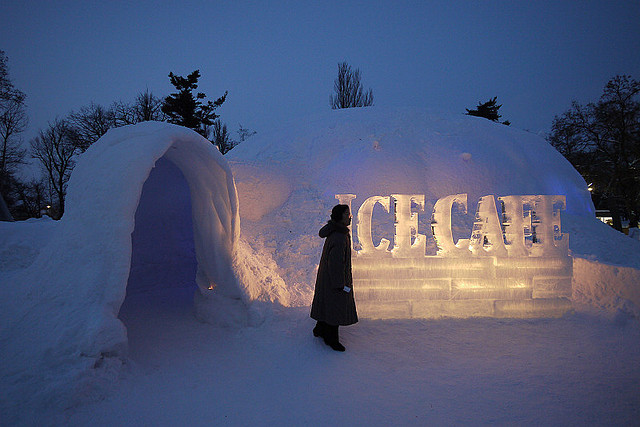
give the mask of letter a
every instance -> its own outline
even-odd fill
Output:
[[[474,255],[488,255],[506,257],[507,253],[502,232],[501,224],[497,212],[494,195],[482,196],[478,202],[475,220],[470,243],[470,248]]]

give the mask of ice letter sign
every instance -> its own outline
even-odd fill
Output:
[[[483,196],[478,201],[473,225],[467,238],[454,239],[452,228],[452,208],[467,213],[467,196],[463,192],[438,199],[430,213],[425,212],[425,196],[418,194],[396,194],[367,197],[359,207],[353,226],[354,242],[353,277],[359,308],[365,316],[381,318],[410,317],[473,316],[520,317],[557,316],[570,309],[572,262],[568,254],[568,236],[561,232],[560,212],[565,209],[565,195],[533,195]],[[372,237],[372,215],[376,204],[393,216],[394,235],[384,237],[376,244]],[[430,215],[431,235],[436,246],[435,255],[426,255],[428,229],[421,234],[418,229],[418,214]],[[337,194],[338,201],[351,207],[356,194]]]

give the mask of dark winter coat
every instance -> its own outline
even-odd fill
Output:
[[[353,291],[346,292],[342,289],[346,286],[352,288],[351,253],[351,243],[348,228],[344,225],[330,220],[319,232],[319,237],[326,238],[324,245],[318,270],[313,301],[311,309],[311,317],[316,320],[325,322],[330,325],[349,325],[358,322]]]

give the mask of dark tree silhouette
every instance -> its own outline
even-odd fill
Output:
[[[239,123],[239,127],[237,131],[239,139],[238,143],[240,143],[244,141],[257,133],[257,132],[244,127],[241,123]]]
[[[476,109],[466,109],[468,115],[482,117],[492,121],[499,122],[499,120],[502,116],[499,114],[499,110],[503,104],[497,105],[497,97],[495,97],[484,103],[479,103]],[[501,123],[506,125],[510,125],[509,120],[501,122]]]
[[[209,136],[210,129],[214,122],[219,117],[214,111],[225,102],[227,92],[222,96],[213,102],[207,99],[206,103],[202,103],[207,96],[203,93],[199,92],[194,95],[193,91],[197,89],[200,76],[199,70],[195,70],[185,78],[185,77],[175,75],[171,72],[169,76],[171,83],[178,92],[169,95],[165,99],[161,109],[168,117],[169,122],[193,129],[206,138]]]
[[[224,155],[233,148],[237,143],[231,139],[229,134],[227,128],[226,124],[224,124],[219,120],[214,121],[211,133],[212,135],[211,140],[213,144],[217,146],[220,152]]]
[[[28,182],[18,182],[16,186],[16,193],[17,197],[20,202],[15,211],[16,213],[15,218],[21,220],[34,217],[39,218],[43,212],[50,212],[48,208],[52,205],[51,200],[51,192],[47,191],[50,187],[45,177],[38,179],[34,179]]]
[[[113,108],[115,116],[116,126],[123,126],[148,121],[167,121],[167,115],[162,110],[163,100],[157,97],[147,89],[143,92],[140,92],[132,103],[127,103],[121,102],[115,103]]]
[[[621,215],[630,218],[640,213],[640,83],[626,75],[619,75],[609,80],[599,101],[584,106],[574,101],[571,108],[561,115],[554,118],[552,130],[547,139],[557,150],[567,158],[589,183],[593,183],[594,198],[600,198],[611,212],[616,230],[622,230]]]
[[[77,139],[75,146],[83,152],[107,132],[111,128],[116,127],[115,112],[113,108],[106,108],[98,104],[90,103],[90,105],[81,108],[76,112],[71,112],[68,117],[67,121],[67,125],[73,127],[73,134]]]
[[[57,119],[52,123],[50,123],[47,129],[39,131],[39,135],[34,138],[31,142],[31,149],[32,157],[39,161],[45,173],[48,183],[53,190],[57,199],[57,203],[53,210],[53,217],[57,219],[61,218],[64,213],[66,189],[71,172],[75,164],[75,156],[81,151],[76,144],[77,138],[73,126],[69,125],[65,120]]]
[[[330,96],[330,104],[333,109],[337,109],[372,106],[373,104],[373,93],[371,87],[366,93],[361,82],[360,69],[353,70],[346,62],[338,63],[338,75],[334,82],[334,90],[335,94]]]
[[[23,164],[26,151],[21,147],[22,141],[20,135],[26,128],[28,124],[25,102],[25,94],[14,87],[9,77],[7,58],[4,52],[0,50],[0,191],[10,210],[13,210],[16,199],[14,195],[18,181],[15,176],[18,167]]]

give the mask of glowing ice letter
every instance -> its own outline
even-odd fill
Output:
[[[431,224],[432,230],[438,249],[437,255],[461,255],[470,254],[469,249],[469,239],[460,239],[456,244],[453,240],[451,215],[451,211],[454,203],[463,204],[465,214],[467,210],[467,193],[447,196],[438,200],[434,207]]]
[[[351,201],[356,198],[356,195],[352,194],[336,194],[335,197],[338,201],[339,204],[345,204],[349,206],[350,212],[351,210]]]
[[[371,220],[374,206],[379,202],[389,213],[390,203],[390,197],[376,196],[372,196],[365,200],[358,211],[357,220],[357,234],[362,249],[358,252],[359,255],[378,256],[389,252],[388,249],[390,241],[384,238],[382,238],[378,246],[374,246],[371,234]]]
[[[494,195],[482,196],[478,202],[475,220],[469,247],[475,255],[507,256],[507,251],[505,247],[500,221],[498,217]]]
[[[356,198],[356,195],[352,194],[336,194],[335,197],[338,201],[339,204],[345,204],[349,206],[349,211],[352,212],[351,201]],[[351,241],[351,247],[352,251],[354,250],[354,246],[352,232],[351,225],[349,226]]]
[[[395,194],[391,196],[395,199],[395,211],[396,215],[394,245],[392,252],[393,257],[414,257],[425,256],[426,250],[426,236],[418,233],[418,214],[411,212],[412,202],[416,204],[420,210],[424,210],[424,205],[425,199],[424,195],[405,195]],[[413,244],[411,243],[412,235],[415,235],[415,240]]]
[[[535,239],[532,248],[532,255],[545,257],[554,256],[566,255],[568,248],[566,244],[561,246],[557,244],[564,239],[561,233],[560,210],[565,209],[566,203],[565,196],[559,195],[539,195],[535,196],[535,209],[532,213],[532,228],[535,232]]]
[[[531,230],[531,217],[529,216],[525,219],[523,208],[526,197],[514,195],[498,197],[502,205],[503,216],[502,221],[508,254],[511,257],[519,257],[528,255],[528,251],[525,245],[525,228]]]

